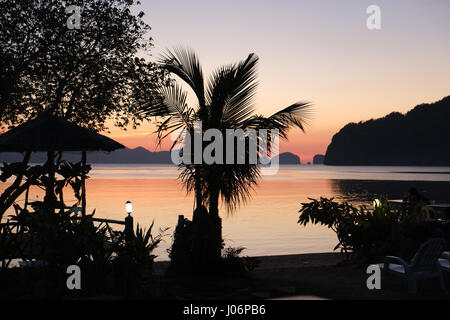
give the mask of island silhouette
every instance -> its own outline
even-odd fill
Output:
[[[377,165],[408,166],[450,166],[450,132],[449,128],[450,112],[450,95],[441,100],[430,104],[421,104],[405,114],[394,112],[382,118],[356,123],[349,123],[333,136],[331,143],[328,147],[324,161],[325,165]]]

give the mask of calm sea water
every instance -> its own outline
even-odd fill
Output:
[[[282,166],[277,174],[264,176],[249,201],[235,212],[229,214],[223,206],[220,212],[223,219],[223,234],[227,246],[245,246],[247,255],[271,255],[322,252],[331,252],[337,242],[335,234],[326,228],[318,226],[310,226],[304,227],[297,224],[298,214],[301,204],[311,198],[323,196],[350,201],[356,204],[369,203],[375,198],[386,195],[391,199],[401,199],[410,187],[415,187],[427,197],[438,202],[450,202],[450,167],[337,167],[310,165]],[[191,219],[193,207],[193,195],[187,196],[177,178],[178,172],[173,166],[150,165],[98,165],[94,165],[87,183],[87,202],[88,212],[95,210],[95,216],[113,219],[122,219],[126,216],[124,204],[128,200],[133,202],[133,215],[135,223],[147,228],[154,220],[156,228],[169,227],[168,236],[156,252],[159,260],[167,259],[166,249],[170,247],[172,240],[171,236],[180,214]],[[31,198],[42,198],[42,192],[34,190]]]

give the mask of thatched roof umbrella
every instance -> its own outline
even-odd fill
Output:
[[[47,114],[42,114],[34,119],[18,126],[1,135],[0,136],[0,152],[25,152],[29,153],[39,151],[48,151],[48,163],[54,164],[54,151],[82,151],[82,155],[83,169],[86,164],[86,151],[111,151],[125,147],[123,145],[107,137],[89,129],[81,127],[62,118]],[[84,216],[86,210],[85,181],[85,177],[83,172],[82,179],[82,211]],[[54,171],[51,178],[54,182]]]

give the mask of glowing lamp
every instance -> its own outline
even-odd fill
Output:
[[[373,202],[373,206],[376,208],[381,207],[381,200],[379,199],[375,199]]]
[[[129,216],[132,212],[132,203],[131,201],[127,201],[125,205],[126,209],[126,211],[128,214]]]

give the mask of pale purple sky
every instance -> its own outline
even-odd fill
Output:
[[[146,14],[145,19],[152,27],[151,35],[154,39],[153,60],[165,49],[181,45],[192,47],[199,54],[206,75],[222,64],[239,61],[253,51],[260,57],[259,74],[260,83],[257,102],[259,112],[267,115],[296,101],[311,101],[314,105],[314,118],[305,136],[294,130],[289,143],[282,148],[300,154],[303,159],[310,160],[315,153],[324,153],[334,133],[347,123],[381,117],[393,111],[404,112],[423,102],[432,102],[450,94],[450,0],[397,0],[381,1],[377,0],[255,1],[213,1],[143,0],[141,8]],[[374,4],[381,8],[381,30],[367,30],[367,7]],[[139,136],[131,137],[122,136],[122,141],[130,145],[145,145]],[[145,126],[139,129],[141,133],[150,129]]]

